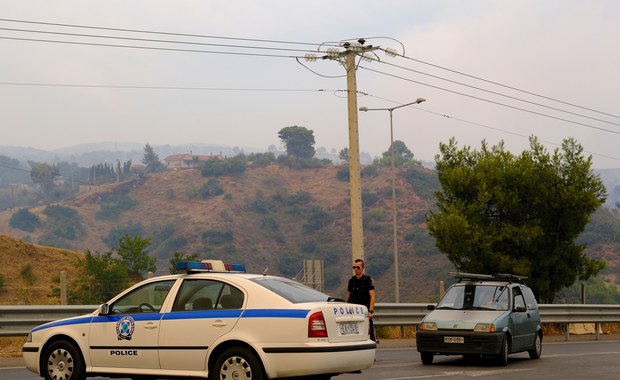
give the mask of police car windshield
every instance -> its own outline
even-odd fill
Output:
[[[262,277],[253,279],[254,282],[262,286],[279,295],[292,303],[319,302],[323,302],[328,300],[329,296],[325,294],[300,283],[282,278],[274,278]]]

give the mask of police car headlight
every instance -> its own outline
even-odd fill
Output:
[[[494,324],[490,323],[478,323],[474,328],[474,332],[495,332],[495,329]]]
[[[422,322],[419,326],[419,330],[422,331],[435,331],[437,330],[437,326],[435,322]]]

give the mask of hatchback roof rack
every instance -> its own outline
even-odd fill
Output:
[[[485,274],[479,274],[459,272],[448,272],[448,276],[449,275],[453,277],[458,278],[458,282],[479,280],[477,281],[503,281],[525,283],[523,282],[528,278],[525,276],[503,273],[497,273],[493,275]]]

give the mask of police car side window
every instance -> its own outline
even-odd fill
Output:
[[[154,312],[159,312],[171,288],[175,281],[172,280],[150,283],[133,290],[116,301],[112,305],[111,310],[113,314],[151,313]]]
[[[244,294],[238,289],[230,285],[226,284],[223,288],[220,296],[217,303],[217,308],[224,309],[240,309],[244,302]]]
[[[202,279],[186,279],[183,282],[174,303],[172,311],[184,311],[195,310],[197,311],[213,309],[216,301],[224,286],[224,284],[218,281]]]

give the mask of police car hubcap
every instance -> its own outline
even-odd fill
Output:
[[[223,365],[221,369],[221,379],[230,379],[237,380],[248,379],[252,379],[252,374],[251,369],[248,363],[241,357],[236,356],[228,359]]]
[[[70,378],[73,368],[71,365],[73,361],[72,357],[68,351],[59,349],[52,353],[49,358],[48,364],[48,368],[52,378]]]

